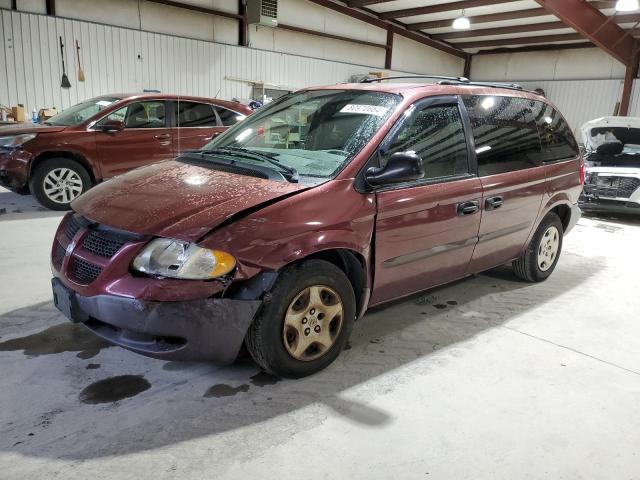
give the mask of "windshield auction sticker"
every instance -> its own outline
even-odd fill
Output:
[[[369,105],[352,104],[348,104],[339,111],[342,113],[346,113],[361,114],[379,116],[384,116],[388,110],[388,107]]]

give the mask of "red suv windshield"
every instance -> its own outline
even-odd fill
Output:
[[[285,166],[296,170],[301,178],[311,182],[332,178],[366,145],[394,111],[402,99],[399,95],[386,93],[355,90],[318,90],[301,92],[280,99],[239,123],[227,132],[205,146],[205,150],[217,150],[227,148],[240,148],[269,155]]]

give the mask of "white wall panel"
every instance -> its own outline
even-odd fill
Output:
[[[422,73],[455,76],[462,76],[464,69],[464,59],[460,58],[432,48],[398,35],[394,35],[393,46],[392,69]]]
[[[623,80],[610,79],[612,80],[588,80],[532,81],[518,82],[524,87],[530,89],[542,88],[551,102],[555,104],[563,114],[576,135],[579,129],[585,122],[602,116],[613,115],[617,103],[621,97]]]
[[[626,70],[623,65],[601,50],[596,48],[576,49],[542,51],[481,55],[474,56],[471,71],[471,79],[479,81],[487,80],[496,81],[549,80],[582,79],[609,79],[622,78]]]
[[[46,106],[64,108],[91,97],[111,93],[139,92],[145,89],[157,89],[168,93],[189,94],[229,99],[234,97],[245,98],[250,97],[251,87],[245,82],[231,80],[227,77],[263,81],[294,88],[347,81],[351,75],[378,70],[378,48],[364,47],[356,57],[347,53],[345,42],[335,41],[326,44],[346,60],[355,58],[370,65],[360,65],[228,45],[76,20],[4,10],[0,10],[0,31],[3,41],[0,47],[0,103],[6,105],[24,104],[28,111]],[[435,56],[422,58],[424,63],[408,62],[406,70],[398,69],[390,73],[420,72],[427,65],[426,71],[460,75],[462,66],[457,59],[434,50]],[[61,35],[64,43],[67,72],[73,88],[66,90],[60,87],[62,71],[58,39]],[[75,40],[80,42],[85,82],[78,82],[78,67],[76,59]],[[306,56],[309,50],[301,50]],[[434,67],[440,60],[440,67]]]

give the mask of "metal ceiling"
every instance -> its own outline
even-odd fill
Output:
[[[587,34],[554,13],[546,4],[555,2],[530,0],[346,0],[341,3],[357,11],[364,11],[378,19],[385,20],[410,31],[422,33],[432,39],[465,52],[474,54],[507,49],[528,50],[593,46],[593,39]],[[580,0],[581,6],[572,14],[580,16],[582,10],[594,7],[602,14],[602,22],[619,26],[628,37],[640,36],[640,12],[626,13],[615,12],[615,0],[601,1],[590,1]],[[470,30],[456,30],[452,28],[452,21],[463,14],[472,22]],[[566,5],[576,3],[567,0]]]

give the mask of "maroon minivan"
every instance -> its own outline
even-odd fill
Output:
[[[96,183],[140,166],[175,158],[183,150],[200,148],[213,138],[252,112],[250,108],[239,103],[205,98],[156,94],[115,94],[90,99],[67,109],[40,125],[20,125],[0,128],[0,183],[14,190],[26,191],[27,187],[43,206],[56,210],[68,210],[70,202]]]
[[[56,233],[52,248],[53,290],[56,305],[72,322],[80,322],[104,339],[138,353],[166,360],[203,359],[226,365],[234,360],[244,342],[260,368],[284,377],[302,377],[328,366],[345,346],[355,320],[372,307],[509,262],[518,276],[527,281],[542,281],[550,275],[558,262],[564,236],[580,218],[577,202],[583,180],[583,165],[575,139],[561,114],[544,98],[513,85],[485,85],[458,78],[440,78],[435,84],[350,84],[308,89],[280,98],[213,140],[201,151],[184,153],[174,161],[140,168],[97,186],[76,200]]]

